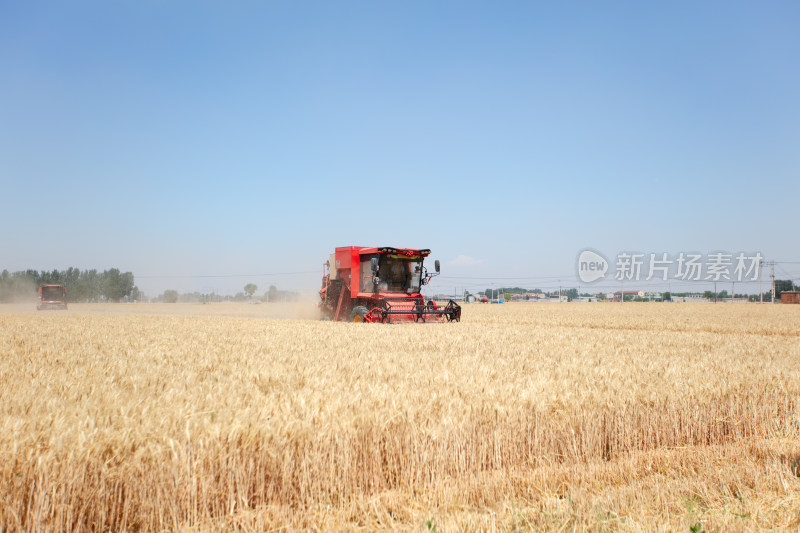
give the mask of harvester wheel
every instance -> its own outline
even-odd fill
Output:
[[[364,306],[357,306],[353,308],[350,316],[351,322],[363,322],[365,315],[370,311]]]

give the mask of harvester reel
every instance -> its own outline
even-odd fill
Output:
[[[425,322],[425,316],[423,312],[425,308],[425,305],[422,300],[415,301],[414,310],[414,316],[415,314],[414,322]]]
[[[461,310],[459,306],[451,299],[445,307],[446,314],[445,312],[446,320],[449,322],[455,321],[456,322],[460,322],[460,318]]]
[[[368,312],[364,317],[364,321],[372,323],[380,323],[385,322],[388,317],[389,316],[385,315],[383,309],[379,307],[375,307]]]

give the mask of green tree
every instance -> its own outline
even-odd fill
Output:
[[[128,272],[122,273],[116,268],[111,269],[103,272],[102,279],[102,292],[106,299],[113,302],[118,302],[131,294],[134,286],[134,278],[132,273]]]
[[[100,273],[99,275],[95,269],[82,271],[79,277],[79,288],[75,295],[75,301],[96,301],[100,299],[102,282]]]
[[[776,300],[780,298],[781,293],[785,291],[791,291],[793,288],[793,284],[791,280],[775,280],[775,296]]]
[[[576,288],[572,288],[564,291],[562,291],[562,295],[568,296],[567,297],[568,301],[572,301],[577,298],[578,298],[578,291]]]
[[[253,283],[249,283],[244,286],[244,291],[247,295],[248,298],[252,298],[253,294],[257,291],[258,287],[254,284]]]
[[[178,300],[178,292],[174,290],[165,290],[162,296],[163,301],[167,303],[176,303]]]

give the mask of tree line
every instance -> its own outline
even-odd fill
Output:
[[[299,292],[280,290],[274,285],[270,285],[269,289],[261,296],[254,296],[259,287],[251,282],[244,286],[244,292],[237,292],[234,296],[211,293],[206,294],[198,292],[186,293],[180,293],[175,290],[166,290],[161,294],[151,300],[152,302],[175,303],[197,303],[262,301],[260,302],[290,302],[297,301],[300,296]]]
[[[11,273],[7,270],[3,270],[0,274],[0,302],[5,303],[35,299],[38,291],[38,286],[44,284],[63,284],[67,292],[67,302],[110,302],[133,301],[140,299],[140,293],[134,282],[134,275],[130,272],[121,272],[116,267],[100,272],[94,269],[86,270],[71,267],[65,270],[42,271],[32,270],[20,271]]]

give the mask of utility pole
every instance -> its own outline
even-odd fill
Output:
[[[775,283],[774,268],[775,264],[774,260],[770,262],[770,267],[771,289],[771,303],[775,304]]]
[[[763,272],[763,260],[759,260],[759,285],[760,303],[763,304],[763,292],[762,288]]]

